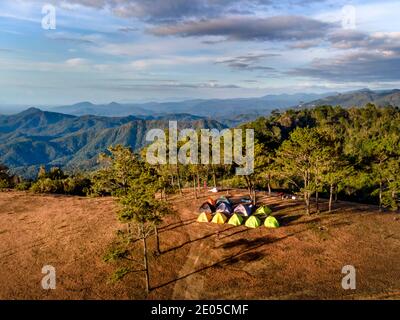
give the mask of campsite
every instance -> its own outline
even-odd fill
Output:
[[[197,222],[200,207],[210,198],[226,197],[236,204],[247,196],[247,191],[240,189],[223,190],[214,194],[204,191],[195,199],[192,191],[186,188],[181,195],[174,195],[169,199],[178,214],[167,217],[159,229],[161,255],[151,255],[155,247],[154,238],[148,238],[149,254],[150,293],[145,295],[141,266],[125,276],[124,281],[112,282],[110,276],[115,268],[115,264],[105,263],[102,258],[105,250],[115,238],[115,234],[127,227],[115,219],[116,204],[112,197],[92,198],[58,195],[39,195],[25,192],[13,191],[0,193],[0,207],[7,209],[0,214],[1,229],[0,234],[0,299],[253,299],[400,299],[400,221],[397,213],[379,212],[378,206],[357,204],[343,201],[336,203],[333,213],[304,215],[304,205],[301,200],[294,200],[262,192],[257,193],[257,202],[271,209],[267,214],[274,216],[279,223],[279,228],[266,228],[263,224],[256,228],[246,227],[245,222],[248,218],[244,216],[241,225],[210,223]],[[41,290],[42,266],[52,264],[57,270],[57,290]],[[342,266],[354,265],[357,271],[357,290],[342,290]],[[140,242],[134,242],[136,257],[140,259]],[[325,210],[328,204],[326,200],[321,200],[320,206]]]

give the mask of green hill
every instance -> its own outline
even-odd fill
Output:
[[[10,167],[13,172],[29,177],[34,176],[41,165],[52,166],[59,166],[69,169],[83,169],[95,166],[98,154],[111,145],[121,144],[138,150],[145,145],[145,137],[148,130],[155,128],[163,129],[168,128],[169,120],[179,120],[178,124],[179,128],[210,128],[223,129],[224,125],[216,121],[186,114],[178,114],[166,116],[154,116],[149,119],[143,119],[132,116],[125,117],[75,116],[43,111],[34,107],[15,115],[0,117],[0,162]]]

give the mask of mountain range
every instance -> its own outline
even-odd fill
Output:
[[[251,121],[258,117],[268,115],[273,109],[296,108],[307,108],[320,105],[363,106],[368,103],[374,103],[382,106],[391,105],[400,107],[400,90],[374,91],[367,89],[330,95],[299,94],[295,95],[271,95],[259,98],[228,99],[222,100],[190,100],[179,102],[128,104],[113,103],[104,105],[95,105],[89,102],[84,102],[69,106],[51,108],[52,111],[30,108],[17,114],[7,115],[0,115],[0,162],[10,167],[13,172],[28,177],[34,177],[40,165],[59,166],[69,169],[83,169],[95,166],[98,154],[111,145],[120,144],[131,146],[134,150],[138,150],[146,144],[145,137],[147,131],[154,128],[167,129],[170,120],[177,120],[180,128],[215,128],[220,130],[227,127],[233,127],[239,124]]]
[[[141,116],[145,116],[187,113],[193,115],[204,117],[211,117],[216,120],[223,121],[229,120],[246,115],[251,114],[256,117],[267,114],[274,109],[279,109],[297,105],[329,96],[329,93],[323,94],[296,94],[268,95],[257,98],[212,99],[198,99],[173,102],[152,102],[137,104],[122,104],[114,102],[108,104],[96,105],[89,102],[81,102],[73,105],[61,106],[50,109],[51,111],[80,116],[89,114],[103,116],[126,116],[130,115]]]
[[[69,169],[82,169],[94,167],[99,153],[105,151],[108,146],[119,144],[130,146],[135,150],[142,148],[146,143],[145,139],[147,131],[154,128],[164,129],[168,128],[169,120],[178,120],[178,129],[189,128],[215,128],[220,130],[226,127],[217,121],[186,114],[176,114],[172,117],[164,118],[160,116],[149,119],[142,119],[134,116],[120,117],[105,117],[89,115],[77,116],[45,111],[35,108],[31,108],[15,115],[0,116],[0,163],[4,163],[11,168],[13,172],[26,177],[34,177],[40,165],[63,167]]]
[[[346,93],[338,94],[322,98],[309,102],[303,104],[303,107],[311,107],[323,105],[330,105],[334,106],[339,105],[343,107],[363,106],[369,103],[375,104],[379,106],[396,106],[400,107],[400,89],[373,91],[369,89],[363,89],[361,90],[348,92]]]

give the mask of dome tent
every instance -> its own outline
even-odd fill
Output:
[[[255,216],[253,216],[249,217],[246,221],[245,226],[249,227],[250,228],[256,228],[260,226],[261,224],[261,222],[259,218]]]
[[[208,198],[206,202],[210,204],[211,206],[215,207],[216,205],[216,204],[215,200],[210,197],[211,198]]]
[[[244,204],[240,204],[236,206],[234,210],[234,213],[237,213],[243,216],[247,216],[246,217],[251,215],[252,207],[248,205]]]
[[[243,217],[240,214],[236,213],[235,214],[234,213],[230,219],[229,218],[228,224],[235,226],[239,226],[242,225],[243,221]]]
[[[232,206],[231,205],[224,202],[221,202],[217,207],[216,212],[225,213],[223,214],[231,215],[233,212]]]
[[[216,206],[218,207],[221,203],[225,203],[229,205],[232,205],[232,202],[227,198],[224,196],[222,196],[216,200]]]
[[[272,211],[268,206],[261,206],[256,210],[255,215],[264,216],[269,215],[273,212]]]
[[[212,220],[212,216],[211,213],[205,212],[203,212],[198,216],[197,221],[198,222],[209,222]]]
[[[264,226],[270,228],[277,228],[279,227],[279,223],[275,217],[271,216],[270,216],[266,218],[264,222]]]
[[[200,206],[199,211],[201,213],[205,212],[206,213],[210,213],[210,214],[214,212],[215,211],[215,207],[209,203],[207,202],[204,203]]]
[[[214,223],[219,224],[223,224],[227,221],[227,217],[222,213],[221,212],[217,212],[214,216],[211,222]]]

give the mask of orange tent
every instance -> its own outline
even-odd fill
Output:
[[[206,202],[215,207],[216,203],[215,200],[211,199],[213,198],[208,198]]]

